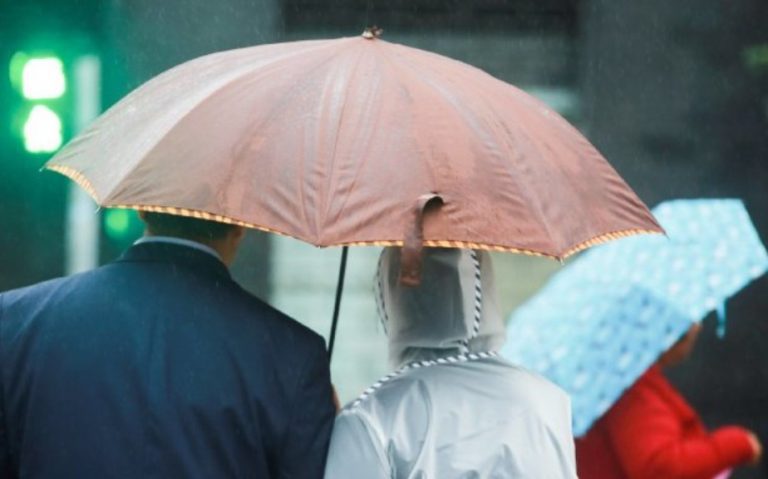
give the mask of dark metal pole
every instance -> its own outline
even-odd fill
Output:
[[[329,363],[332,356],[334,346],[340,308],[341,298],[343,290],[348,250],[348,246],[343,246],[336,293],[333,315],[331,330],[329,340],[328,351]]]

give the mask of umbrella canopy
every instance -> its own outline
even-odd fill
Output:
[[[768,256],[740,200],[675,200],[660,204],[653,212],[669,236],[647,236],[628,238],[596,248],[584,254],[555,276],[540,292],[514,312],[509,323],[507,343],[501,353],[511,360],[539,372],[565,389],[572,397],[574,432],[578,437],[585,434],[594,421],[604,414],[629,386],[696,321],[723,304],[725,300],[768,269]]]
[[[415,229],[425,245],[513,251],[563,258],[595,243],[640,232],[661,231],[650,212],[599,153],[576,129],[539,101],[516,88],[467,65],[436,54],[368,37],[284,43],[227,51],[198,58],[167,71],[135,90],[99,118],[90,128],[59,152],[46,166],[75,180],[101,205],[194,216],[285,234],[319,246],[368,244],[401,246]],[[421,218],[422,210],[431,198],[437,198],[442,207]]]

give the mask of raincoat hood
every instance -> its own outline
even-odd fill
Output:
[[[389,338],[389,363],[394,369],[414,361],[427,360],[469,352],[493,351],[501,347],[505,340],[505,326],[496,303],[490,254],[486,252],[443,248],[424,248],[421,285],[414,287],[404,285],[399,282],[400,248],[385,248],[381,254],[375,283],[377,300],[380,318]]]

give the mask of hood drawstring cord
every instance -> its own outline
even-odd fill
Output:
[[[471,250],[470,255],[474,266],[475,272],[474,297],[474,321],[472,331],[469,337],[463,341],[462,348],[464,354],[469,353],[469,345],[470,341],[476,338],[479,332],[482,313],[482,294],[481,271],[481,267],[479,258],[475,250]]]
[[[410,370],[437,365],[457,363],[482,359],[498,357],[498,352],[494,351],[487,351],[483,352],[461,354],[440,358],[433,360],[423,360],[417,361],[407,364],[395,371],[383,377],[368,388],[354,401],[346,408],[351,409],[357,407],[372,394],[386,383]]]
[[[479,258],[475,250],[471,250],[470,252],[475,271],[474,298],[474,320],[472,330],[469,337],[461,342],[462,354],[430,360],[421,360],[407,364],[378,380],[364,391],[348,408],[355,408],[386,383],[410,370],[442,364],[449,364],[496,357],[499,355],[496,351],[487,351],[473,353],[469,352],[469,342],[478,336],[482,314],[482,296],[481,267]],[[380,280],[381,275],[377,273],[377,304],[386,333],[388,318],[386,312]],[[381,262],[377,267],[381,269]]]

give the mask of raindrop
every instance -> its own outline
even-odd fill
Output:
[[[567,355],[569,351],[567,346],[560,346],[551,353],[551,357],[552,361],[556,362],[563,358]]]
[[[573,382],[573,389],[577,391],[582,389],[587,383],[589,379],[589,375],[585,372],[580,372],[575,378]]]
[[[617,363],[617,368],[621,371],[625,371],[630,364],[633,358],[633,356],[631,352],[625,352],[619,359]]]
[[[724,243],[719,243],[716,249],[714,254],[716,259],[723,259],[727,257],[728,251],[727,245]]]

